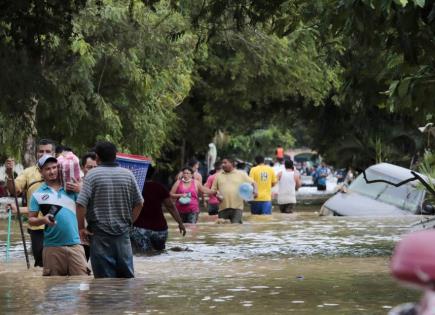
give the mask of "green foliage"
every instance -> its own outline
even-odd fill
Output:
[[[207,27],[212,30],[207,34],[206,53],[202,53],[196,60],[196,68],[194,85],[189,97],[182,105],[179,112],[189,134],[193,131],[199,136],[189,140],[186,133],[187,146],[192,154],[205,147],[218,129],[234,135],[245,135],[260,129],[267,129],[273,123],[284,127],[286,131],[296,115],[288,115],[287,111],[297,110],[300,106],[311,105],[320,106],[331,91],[339,88],[341,84],[340,77],[341,69],[336,61],[332,63],[320,41],[323,35],[312,23],[306,23],[302,16],[306,6],[299,7],[283,1],[278,1],[268,4],[258,1],[242,1],[233,5],[225,1],[214,1],[213,4],[206,1],[201,16],[198,8],[192,8],[195,17],[200,16],[196,21],[201,29]],[[274,15],[268,15],[267,10],[283,9],[285,13]],[[297,20],[291,27],[284,27],[285,22]],[[223,13],[216,18],[216,4]],[[258,9],[263,13],[256,18],[253,12]],[[246,12],[246,17],[241,12]]]
[[[6,117],[0,112],[0,161],[2,161],[9,157],[20,157],[22,153],[22,147],[14,143],[18,142],[20,143],[24,142],[23,133],[21,132],[22,124],[18,119],[13,122],[11,117]],[[16,142],[9,141],[14,138]]]
[[[88,1],[86,5],[71,21],[73,36],[65,40],[61,36],[52,35],[50,60],[45,62],[43,71],[39,74],[43,80],[40,86],[29,90],[39,98],[36,119],[38,133],[74,147],[79,151],[84,151],[93,146],[96,140],[103,139],[113,141],[124,151],[155,156],[159,156],[161,147],[167,142],[171,131],[170,125],[175,121],[174,108],[181,103],[188,93],[192,85],[191,74],[193,67],[193,56],[195,45],[195,35],[188,31],[189,26],[180,14],[172,10],[168,1],[162,1],[151,10],[140,1]],[[12,95],[10,104],[21,101],[18,95]],[[16,90],[2,92],[8,96]],[[18,113],[26,112],[27,108],[21,108]],[[25,72],[20,77],[25,77],[29,74]]]
[[[435,7],[433,1],[391,1],[387,0],[373,1],[352,0],[343,2],[335,1],[337,10],[330,10],[329,21],[336,31],[341,33],[346,52],[341,62],[347,70],[343,78],[346,83],[340,93],[347,102],[364,106],[376,105],[392,112],[401,112],[411,113],[419,123],[423,124],[432,117],[435,95],[435,58],[433,54],[435,47]]]
[[[420,163],[419,167],[419,171],[423,174],[434,179],[435,179],[435,153],[434,155],[432,151],[426,150],[423,157],[422,161]],[[431,183],[434,185],[435,185],[435,184],[435,183]],[[435,188],[435,186],[434,186],[434,190]]]
[[[380,160],[406,165],[423,145],[416,128],[433,119],[435,92],[435,3],[428,0],[323,0],[319,1],[219,0],[174,1],[170,0],[16,1],[6,0],[0,6],[0,154],[20,155],[27,135],[50,137],[83,152],[101,138],[113,141],[124,151],[176,160],[181,146],[187,151],[186,156],[203,153],[218,130],[231,136],[230,145],[225,149],[247,158],[259,153],[267,154],[277,145],[270,139],[285,134],[282,144],[310,145],[330,161],[342,165],[364,166]]]
[[[339,106],[328,100],[323,107],[306,107],[298,113],[302,124],[306,127],[304,134],[311,147],[315,147],[327,162],[339,167],[351,166],[363,169],[368,166],[382,161],[409,167],[414,155],[424,147],[424,140],[420,133],[412,124],[412,117],[405,114],[392,114],[376,106],[353,107],[347,106]]]
[[[432,189],[433,190],[435,190],[435,153],[434,155],[432,151],[426,150],[423,157],[422,161],[419,164],[419,172],[426,176],[428,178],[427,183]],[[435,201],[435,195],[428,194],[427,202],[433,205]],[[421,189],[425,189],[420,185],[419,185]]]
[[[233,155],[246,160],[253,160],[256,155],[270,156],[274,156],[274,151],[279,144],[286,148],[293,146],[295,141],[290,131],[284,129],[280,129],[275,126],[270,126],[269,128],[256,130],[249,134],[229,136],[229,140],[227,144],[220,148],[222,151],[221,156],[229,155]]]
[[[105,1],[101,4],[89,4],[74,21],[75,38],[70,48],[74,54],[74,62],[60,72],[54,76],[63,80],[53,82],[61,92],[59,97],[66,108],[61,105],[59,109],[72,110],[71,114],[65,116],[75,119],[65,121],[65,125],[58,124],[57,129],[49,131],[54,134],[62,135],[61,140],[76,146],[91,146],[96,139],[105,139],[113,141],[119,145],[122,150],[149,155],[158,156],[162,145],[167,141],[170,124],[174,121],[173,111],[189,92],[191,85],[190,75],[193,65],[194,35],[188,32],[174,39],[172,35],[187,27],[180,15],[170,10],[169,3],[163,1],[152,10],[143,5],[140,1],[127,2],[123,1]],[[54,118],[51,113],[43,120],[48,121]],[[90,139],[84,143],[85,138]]]
[[[0,141],[3,145],[0,148],[0,154],[24,154],[23,144],[24,140],[29,144],[28,148],[32,148],[31,141],[27,141],[27,136],[31,139],[36,136],[37,130],[35,125],[37,108],[42,95],[49,96],[51,88],[44,75],[45,67],[53,57],[60,41],[68,43],[72,30],[71,18],[83,7],[84,0],[60,1],[39,1],[5,0],[0,3],[0,66],[2,70],[0,74],[0,130],[9,130],[2,133]],[[27,156],[34,156],[33,151]]]

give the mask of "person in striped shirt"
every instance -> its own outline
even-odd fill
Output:
[[[108,142],[98,142],[95,147],[96,158],[98,166],[88,172],[84,179],[82,188],[77,200],[77,219],[82,243],[90,242],[90,259],[95,278],[134,278],[133,256],[129,233],[131,225],[139,215],[144,201],[134,176],[129,170],[120,167],[116,162],[116,156],[117,150],[115,144]],[[88,225],[85,229],[85,215]]]

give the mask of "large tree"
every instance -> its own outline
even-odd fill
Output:
[[[139,1],[100,1],[95,3],[90,2],[74,20],[74,37],[72,43],[61,56],[64,67],[55,66],[52,70],[53,76],[51,82],[55,88],[55,96],[47,101],[52,111],[40,111],[40,130],[55,137],[58,141],[68,143],[79,149],[89,148],[97,139],[105,139],[115,142],[123,150],[141,154],[158,156],[162,146],[167,140],[171,130],[170,126],[175,123],[174,108],[181,103],[190,90],[195,39],[181,15],[172,10],[168,2],[162,1],[151,9]],[[58,121],[50,126],[49,121]]]
[[[0,141],[10,153],[21,153],[21,141],[25,141],[24,159],[25,163],[29,164],[34,162],[35,137],[37,136],[36,118],[36,112],[48,84],[44,75],[46,66],[50,63],[59,41],[68,41],[72,33],[72,17],[83,7],[85,0],[58,1],[54,0],[43,1],[21,0],[6,0],[0,2],[0,66],[2,70],[0,74],[0,129],[7,130],[2,132]]]
[[[190,90],[194,51],[196,42],[195,35],[190,32],[189,25],[182,15],[173,10],[169,1],[161,1],[150,8],[141,1],[89,1],[65,21],[69,23],[69,31],[57,32],[48,26],[44,42],[46,46],[36,54],[44,61],[35,65],[35,61],[20,64],[32,50],[26,46],[20,47],[23,56],[16,54],[18,46],[10,43],[15,35],[18,39],[26,34],[8,34],[3,39],[3,50],[9,59],[3,59],[2,98],[0,123],[13,126],[14,132],[4,132],[2,141],[20,148],[20,140],[26,133],[34,138],[37,134],[52,138],[63,144],[67,144],[82,152],[91,147],[99,138],[114,141],[123,151],[159,156],[162,145],[166,142],[175,122],[174,108],[181,103]],[[30,17],[33,11],[29,9],[20,17],[24,20]],[[12,28],[13,24],[4,19],[3,24],[5,28]],[[7,8],[12,12],[17,8],[11,5]],[[13,74],[12,80],[4,75]],[[31,127],[34,132],[27,131]]]

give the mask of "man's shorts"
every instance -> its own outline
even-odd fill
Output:
[[[279,206],[281,213],[291,213],[294,211],[292,211],[295,206],[295,203],[289,203],[287,204],[280,204]]]
[[[219,210],[219,204],[208,204],[208,214],[211,215],[217,215]]]
[[[44,247],[43,252],[43,260],[44,264],[43,269],[43,276],[69,276],[88,275],[87,263],[83,246],[79,244],[76,245],[68,246]]]
[[[324,185],[318,184],[317,186],[317,190],[320,191],[326,191],[326,187],[327,189],[326,185]]]
[[[240,209],[226,208],[228,209],[224,209],[218,212],[218,218],[221,219],[230,220],[232,224],[233,223],[237,223],[242,224],[242,219],[243,211]]]
[[[166,241],[168,237],[168,230],[156,231],[137,227],[133,227],[130,234],[132,247],[134,253],[146,253],[152,250],[164,250]]]
[[[250,201],[251,207],[251,213],[257,215],[268,215],[272,214],[272,202],[270,201],[252,201],[251,203]]]

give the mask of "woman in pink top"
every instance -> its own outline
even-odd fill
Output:
[[[182,175],[181,179],[177,180],[174,184],[171,190],[170,194],[172,198],[176,199],[176,207],[182,219],[183,223],[196,223],[198,219],[199,211],[200,213],[199,202],[199,192],[213,194],[213,191],[205,187],[197,180],[193,178],[194,171],[189,167],[184,167],[182,170]]]
[[[209,195],[208,202],[208,214],[211,215],[217,215],[219,207],[220,201],[217,197],[216,195]],[[212,186],[214,181],[217,176],[221,171],[221,162],[216,162],[214,165],[214,170],[211,171],[209,176],[204,186],[211,189]],[[205,200],[204,201],[204,206],[207,206]]]

